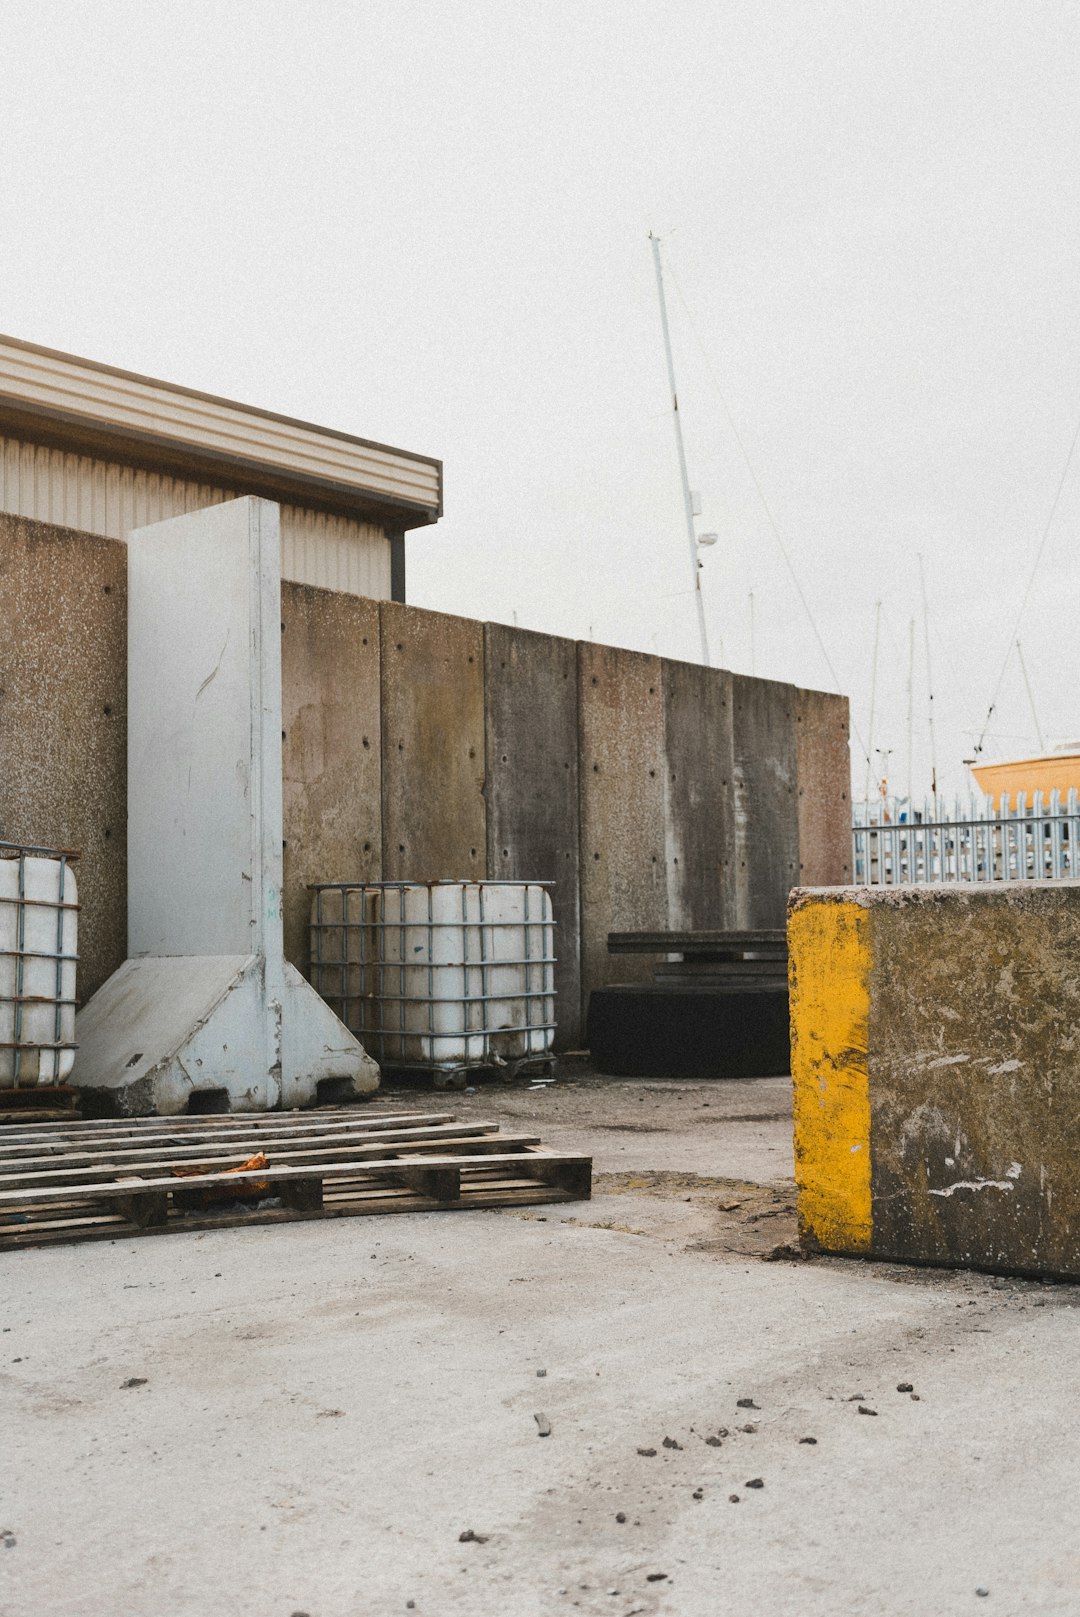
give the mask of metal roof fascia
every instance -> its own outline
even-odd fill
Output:
[[[162,462],[193,464],[201,475],[218,473],[217,482],[235,482],[238,471],[246,481],[265,479],[279,483],[293,499],[309,488],[316,505],[343,511],[374,507],[419,518],[412,526],[435,521],[443,512],[442,461],[289,417],[0,335],[0,407],[6,428],[14,436],[32,437],[32,427],[44,424],[54,442],[69,441],[74,452],[99,451],[122,455],[125,444],[139,450],[136,464],[153,464],[152,450],[162,450]],[[232,450],[199,441],[196,426],[175,421],[170,432],[167,402],[170,396],[210,406],[219,435],[234,440]],[[107,383],[98,381],[99,409],[80,409],[77,401],[79,376],[116,380],[116,403],[127,392],[129,422],[110,418]],[[369,452],[388,461],[386,481],[357,469],[356,480],[341,476],[349,457],[332,455],[335,445]],[[19,387],[19,374],[3,376],[5,349],[14,363],[21,354],[46,361],[35,398]],[[272,441],[260,449],[257,425],[262,422],[283,428],[298,444],[294,454],[276,452]],[[146,413],[157,397],[165,428],[131,426],[131,413]],[[407,482],[410,467],[428,470],[428,477],[416,476],[416,490],[405,493],[395,486],[395,461]],[[304,448],[314,457],[332,463],[320,474],[303,465]],[[72,402],[66,407],[56,401],[66,392]],[[435,500],[422,498],[429,490]]]

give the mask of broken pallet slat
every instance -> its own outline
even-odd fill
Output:
[[[375,1113],[337,1110],[325,1112],[296,1112],[269,1114],[223,1114],[219,1116],[131,1119],[101,1119],[37,1125],[17,1125],[0,1136],[0,1151],[19,1141],[49,1140],[58,1141],[69,1135],[73,1143],[99,1138],[111,1140],[149,1136],[183,1138],[199,1135],[208,1138],[234,1133],[310,1133],[338,1131],[379,1132],[391,1127],[426,1126],[456,1123],[454,1113]]]
[[[313,1137],[302,1142],[286,1141],[283,1148],[277,1140],[237,1141],[118,1152],[84,1151],[53,1155],[7,1158],[0,1152],[0,1184],[21,1182],[22,1176],[54,1178],[68,1172],[83,1172],[108,1156],[125,1165],[172,1167],[238,1163],[255,1153],[256,1147],[282,1163],[332,1155],[374,1154],[400,1149],[437,1149],[469,1144],[481,1151],[487,1148],[484,1141],[497,1139],[538,1142],[535,1136],[499,1136],[497,1123],[481,1123],[462,1130],[449,1125],[441,1128],[390,1131],[376,1136]]]

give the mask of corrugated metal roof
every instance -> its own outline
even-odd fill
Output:
[[[67,452],[53,447],[0,436],[0,511],[52,524],[126,541],[130,530],[234,498],[233,492],[223,487]],[[390,549],[383,526],[352,516],[281,501],[282,578],[382,600],[391,596]]]

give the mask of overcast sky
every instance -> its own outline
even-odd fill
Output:
[[[984,719],[1080,416],[1080,11],[1073,0],[669,0],[542,0],[531,5],[396,0],[298,5],[275,0],[6,0],[4,16],[1,329],[8,333],[444,458],[446,519],[409,539],[409,598],[423,605],[692,659],[698,642],[648,231],[663,237],[680,402],[702,529],[720,533],[702,574],[715,662],[810,686],[836,688],[755,486],[759,481],[864,744],[868,736],[876,601],[883,601],[874,747],[891,748],[890,779],[906,789],[909,622],[916,620],[914,788],[929,788],[926,660],[917,555],[924,556],[939,779],[955,789]],[[1046,741],[1079,736],[1080,450],[1076,451],[1019,632]],[[1035,727],[1015,655],[1007,671],[985,751],[1003,757],[1036,749]],[[866,767],[853,735],[856,789]]]

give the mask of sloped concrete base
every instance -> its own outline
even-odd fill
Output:
[[[95,1108],[116,1115],[173,1115],[200,1109],[254,1111],[312,1104],[319,1098],[319,1083],[333,1082],[335,1100],[369,1093],[379,1085],[378,1068],[359,1043],[293,968],[286,965],[280,1000],[268,1000],[264,966],[258,956],[227,955],[130,958],[104,985],[76,1018],[77,1058],[71,1081],[92,1095]]]
[[[326,1098],[339,1101],[368,1094],[378,1089],[380,1077],[379,1066],[301,974],[291,965],[285,962],[281,1031],[281,1106],[289,1108],[313,1104],[320,1098],[320,1085],[331,1086]]]

